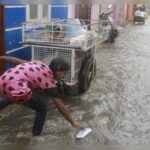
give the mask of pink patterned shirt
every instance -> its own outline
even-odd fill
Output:
[[[29,62],[17,65],[15,68],[12,68],[8,70],[2,75],[0,77],[0,95],[3,95],[10,99],[13,103],[24,103],[30,100],[30,99],[32,95],[32,90],[42,90],[50,88],[54,88],[58,86],[56,86],[56,81],[52,72],[50,68],[45,64],[40,61],[32,61],[30,62]]]

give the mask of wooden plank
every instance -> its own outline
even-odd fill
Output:
[[[5,19],[4,10],[4,5],[0,4],[0,56],[3,55],[5,55],[5,22],[4,19],[5,21],[4,17]],[[0,63],[0,75],[3,73],[6,68],[5,64],[4,63]]]

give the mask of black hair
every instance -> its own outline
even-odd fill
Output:
[[[51,61],[49,66],[50,68],[53,72],[62,71],[68,71],[66,70],[70,69],[70,67],[68,63],[64,60],[63,59],[58,57],[59,58],[55,58]]]

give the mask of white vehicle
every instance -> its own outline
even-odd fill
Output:
[[[137,9],[134,13],[133,21],[134,25],[136,23],[140,23],[145,24],[145,20],[147,15],[146,16],[146,12],[145,9],[146,11],[145,5],[137,5]]]
[[[64,80],[68,87],[78,94],[85,92],[89,87],[91,82],[95,75],[96,71],[96,62],[95,57],[96,45],[105,41],[108,39],[109,34],[108,30],[102,29],[99,21],[90,21],[89,20],[90,24],[82,25],[79,19],[71,19],[67,20],[52,20],[44,22],[27,22],[23,24],[23,44],[31,46],[32,50],[32,60],[41,60],[47,64],[49,64],[52,59],[56,57],[60,57],[67,61],[71,66],[71,68]],[[72,92],[70,89],[70,93]]]
[[[145,12],[143,11],[137,10],[134,14],[133,22],[135,25],[136,21],[137,23],[141,23],[145,24]]]

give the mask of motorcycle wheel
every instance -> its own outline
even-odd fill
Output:
[[[114,43],[115,41],[114,36],[113,38],[113,34],[112,30],[114,29],[111,29],[109,35],[108,43],[109,42],[110,43]]]
[[[109,39],[107,40],[111,43],[114,43],[115,41],[115,39],[119,34],[118,30],[114,28],[113,27],[110,31],[109,35]]]

